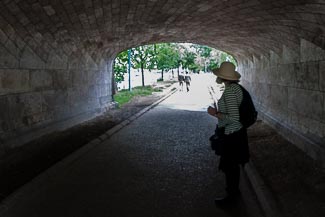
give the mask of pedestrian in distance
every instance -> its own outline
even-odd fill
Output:
[[[190,85],[191,79],[191,78],[187,71],[186,70],[186,74],[184,80],[185,78],[186,87],[188,93]]]
[[[215,107],[209,106],[207,112],[218,119],[217,128],[218,132],[224,132],[223,134],[224,142],[222,154],[220,154],[219,170],[221,170],[225,175],[227,196],[216,197],[215,201],[216,205],[222,205],[231,203],[237,200],[240,195],[239,185],[240,175],[240,165],[244,166],[249,160],[249,152],[247,134],[247,130],[240,121],[240,105],[243,99],[243,92],[242,87],[238,84],[241,76],[235,69],[235,65],[230,62],[223,62],[218,69],[217,69],[212,72],[217,76],[216,82],[219,84],[224,83],[225,87],[224,91],[216,106]]]
[[[185,78],[183,74],[179,74],[178,77],[179,84],[180,90],[181,91],[183,91],[183,84],[185,80]]]

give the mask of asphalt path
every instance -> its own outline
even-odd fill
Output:
[[[214,203],[215,196],[224,194],[224,175],[217,170],[218,159],[211,150],[208,139],[213,132],[217,120],[205,113],[207,108],[213,102],[209,94],[208,88],[214,81],[210,75],[193,76],[190,91],[178,91],[109,138],[89,149],[80,153],[67,163],[60,164],[60,169],[55,170],[29,188],[31,190],[12,196],[7,204],[1,206],[0,214],[4,217],[32,216],[63,217],[124,217],[128,216],[137,217],[207,217],[218,216],[222,217],[235,216],[239,217],[254,216],[260,216],[258,205],[248,184],[242,175],[241,190],[243,195],[239,202],[229,207],[216,207]]]

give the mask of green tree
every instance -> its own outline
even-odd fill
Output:
[[[177,44],[173,44],[175,43],[171,44],[170,43],[171,49],[170,58],[171,60],[170,65],[170,69],[172,69],[173,76],[174,78],[174,73],[173,69],[177,68],[178,72],[179,75],[179,68],[181,64],[181,56],[179,51],[178,50]]]
[[[156,69],[157,65],[157,44],[153,44],[155,45],[151,45],[152,47],[150,51],[151,53],[151,59],[150,57],[147,63],[147,69],[149,69],[149,71]]]
[[[186,50],[185,51],[183,55],[182,62],[182,66],[185,70],[188,69],[194,71],[200,67],[195,63],[196,56],[197,57],[196,53]]]
[[[183,46],[179,43],[173,43],[169,46],[171,46],[173,50],[173,58],[172,69],[177,69],[177,76],[179,76],[179,70],[182,65],[182,49],[185,49],[184,46]]]
[[[128,56],[127,51],[122,51],[124,52],[119,53],[114,62],[114,74],[115,82],[119,83],[120,82],[124,81],[124,74],[127,73]]]
[[[162,44],[158,44],[157,49],[157,69],[161,70],[161,75],[162,75],[161,79],[164,80],[164,71],[166,71],[177,68],[179,65],[180,59],[180,55],[176,48],[177,47],[172,44],[168,43],[164,43]]]
[[[145,46],[141,46],[134,48],[132,48],[132,59],[131,57],[134,66],[136,69],[140,69],[141,70],[142,78],[142,86],[145,86],[144,77],[144,69],[148,67],[151,59],[154,58],[154,46],[152,45],[143,45]]]

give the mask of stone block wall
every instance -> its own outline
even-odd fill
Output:
[[[49,54],[45,61],[31,49],[27,46],[16,55],[12,52],[16,50],[14,45],[10,50],[0,43],[0,155],[7,149],[22,145],[27,142],[46,133],[73,125],[99,114],[114,105],[112,102],[112,92],[111,88],[112,74],[112,61],[104,61],[104,59],[99,59],[95,61],[85,52],[77,57],[53,54]]]
[[[252,92],[257,106],[260,111],[260,117],[270,123],[286,137],[297,145],[315,159],[322,161],[325,166],[325,64],[325,50],[308,41],[302,39],[299,46],[289,48],[284,46],[281,53],[270,52],[270,56],[255,57],[241,61],[238,69],[243,75],[242,83]]]

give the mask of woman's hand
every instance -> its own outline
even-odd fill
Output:
[[[222,118],[220,111],[219,113],[217,109],[211,106],[209,106],[207,110],[208,114],[210,114],[210,115],[218,118]]]
[[[212,116],[216,116],[217,112],[218,112],[217,109],[216,109],[211,106],[209,106],[207,110],[208,114],[210,114]]]

